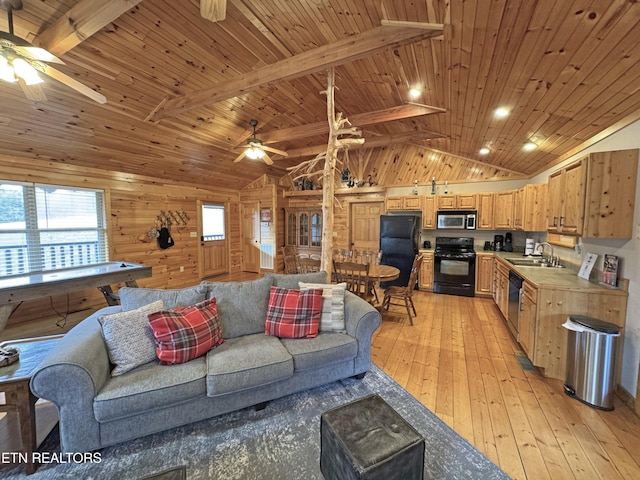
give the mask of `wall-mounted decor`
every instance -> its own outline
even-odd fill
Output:
[[[272,220],[272,209],[269,207],[264,207],[266,208],[261,208],[260,213],[260,221],[263,222],[271,222]]]

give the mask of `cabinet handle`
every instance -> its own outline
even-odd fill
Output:
[[[556,227],[557,225],[557,218],[555,215],[553,218],[553,226]]]
[[[563,227],[564,225],[564,216],[560,216],[560,227]]]

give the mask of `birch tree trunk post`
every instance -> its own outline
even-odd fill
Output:
[[[334,170],[337,160],[337,133],[340,126],[335,117],[334,89],[335,73],[332,67],[328,72],[328,78],[326,94],[327,96],[327,114],[330,132],[329,133],[328,143],[323,172],[323,178],[322,187],[323,191],[322,208],[323,221],[321,259],[321,269],[327,272],[328,279],[330,282],[332,271],[333,231],[334,220],[333,207],[335,192]]]

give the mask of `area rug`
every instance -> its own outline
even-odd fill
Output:
[[[100,462],[70,463],[47,463],[40,466],[34,475],[26,476],[19,467],[0,469],[0,478],[41,480],[46,479],[93,479],[139,479],[185,465],[188,480],[210,479],[239,480],[323,480],[319,466],[320,450],[320,415],[330,409],[374,393],[378,394],[426,439],[424,479],[509,479],[507,475],[386,374],[374,366],[363,380],[347,379],[272,401],[262,411],[249,408],[197,423],[151,435],[100,450]],[[40,447],[40,451],[60,455],[56,429]]]

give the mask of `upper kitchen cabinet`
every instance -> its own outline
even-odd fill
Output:
[[[393,211],[412,210],[410,211],[422,210],[421,201],[421,197],[416,195],[411,196],[386,196],[386,211]]]
[[[516,230],[533,231],[545,231],[547,224],[546,220],[547,210],[547,185],[543,184],[528,184],[515,192],[514,201],[514,227]]]
[[[477,220],[476,229],[486,229],[491,230],[493,229],[494,205],[494,193],[479,193],[477,196],[478,203],[477,212]]]
[[[422,229],[436,229],[436,195],[425,195],[422,200]]]
[[[437,209],[440,210],[454,209],[463,210],[477,210],[477,194],[445,194],[437,195]]]
[[[515,193],[514,189],[509,191],[497,192],[494,195],[494,229],[498,230],[501,229],[511,229],[514,225],[514,199]]]
[[[632,237],[635,196],[639,149],[592,153],[576,162],[550,175],[548,185],[548,232],[570,234],[592,238],[611,238],[628,239]]]
[[[588,156],[550,175],[548,182],[548,209],[547,228],[548,232],[582,235],[582,230],[584,214],[584,204]]]
[[[585,208],[586,212],[584,226],[583,236],[594,238],[609,238],[628,239],[632,238],[639,149],[592,153],[589,157]]]

